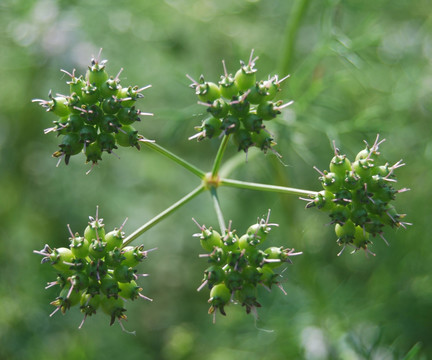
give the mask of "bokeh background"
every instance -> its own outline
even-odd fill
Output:
[[[96,359],[121,357],[125,359],[426,359],[432,357],[432,238],[430,233],[432,164],[431,114],[432,110],[432,3],[428,0],[260,0],[166,0],[162,1],[67,0],[2,0],[0,4],[0,331],[0,359]],[[364,139],[372,143],[378,133],[387,140],[381,148],[384,157],[392,164],[402,158],[408,165],[398,170],[399,186],[413,189],[398,196],[396,206],[414,224],[408,229],[386,230],[389,248],[378,238],[371,248],[377,257],[366,257],[363,252],[337,257],[338,247],[328,217],[313,209],[305,211],[303,202],[292,196],[223,188],[219,192],[225,216],[240,233],[271,208],[271,220],[280,224],[268,240],[275,245],[293,247],[304,252],[284,273],[283,284],[289,295],[285,296],[277,289],[259,292],[262,306],[257,321],[238,306],[227,307],[227,317],[218,316],[215,326],[207,312],[208,291],[195,292],[207,263],[198,257],[200,246],[191,235],[197,231],[191,217],[208,226],[218,224],[208,194],[203,194],[136,240],[148,248],[159,247],[139,268],[152,275],[140,281],[145,294],[155,299],[152,303],[138,300],[128,305],[126,329],[136,330],[136,337],[123,332],[102,313],[87,319],[83,329],[77,330],[82,318],[78,309],[49,318],[56,290],[43,287],[56,276],[48,265],[40,265],[40,257],[31,252],[47,243],[59,247],[68,243],[67,224],[81,233],[98,205],[108,228],[113,228],[129,218],[125,229],[128,234],[197,186],[197,179],[175,164],[148,149],[119,149],[119,158],[108,156],[88,175],[83,155],[57,167],[51,155],[58,147],[55,135],[43,135],[43,129],[51,126],[54,117],[30,101],[34,98],[46,98],[49,90],[59,93],[68,91],[62,69],[83,73],[91,58],[102,48],[111,75],[123,67],[122,80],[125,84],[152,85],[141,101],[141,110],[156,113],[138,124],[140,132],[207,171],[218,147],[217,141],[198,142],[186,140],[203,118],[203,108],[198,105],[185,74],[217,81],[222,72],[221,59],[225,59],[230,72],[236,72],[240,59],[247,60],[252,47],[258,57],[258,77],[292,74],[279,98],[296,101],[271,128],[275,134],[283,161],[251,151],[248,162],[230,146],[224,159],[237,156],[239,163],[230,176],[237,179],[311,189],[320,189],[314,165],[325,170],[332,155],[332,140],[351,158],[362,148]]]

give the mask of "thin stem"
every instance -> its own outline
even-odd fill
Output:
[[[253,190],[274,192],[302,196],[306,195],[314,196],[318,193],[316,191],[312,191],[300,189],[281,186],[272,185],[256,183],[247,182],[229,179],[220,179],[220,186],[226,186]]]
[[[291,64],[293,59],[293,55],[295,51],[295,46],[297,34],[301,21],[305,14],[310,1],[311,0],[297,0],[293,6],[290,16],[287,20],[287,24],[284,36],[284,40],[283,51],[281,58],[280,67],[280,74],[287,75],[291,70]]]
[[[180,208],[180,207],[188,202],[205,190],[203,183],[196,188],[189,193],[178,201],[166,209],[149,221],[136,230],[126,238],[123,242],[122,247],[126,246],[142,234],[164,219],[171,214]]]
[[[213,178],[217,176],[219,169],[221,164],[222,158],[226,149],[229,139],[230,135],[226,135],[224,136],[219,148],[215,159],[214,162],[212,170],[212,176]]]
[[[217,191],[215,187],[211,187],[210,190],[214,206],[217,216],[220,229],[222,234],[224,234],[226,229],[225,223],[222,211],[220,205],[219,199],[218,198]]]
[[[205,173],[204,172],[188,162],[175,154],[167,150],[161,146],[154,142],[146,141],[142,141],[141,144],[143,144],[148,147],[158,152],[168,158],[172,160],[186,169],[197,176],[201,179],[204,179],[205,175]]]

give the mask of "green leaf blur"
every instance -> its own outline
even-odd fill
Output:
[[[428,0],[272,0],[166,0],[162,1],[2,0],[0,7],[0,72],[1,76],[0,99],[0,359],[96,359],[120,357],[126,359],[270,359],[426,359],[432,356],[432,244],[427,225],[431,217],[432,169],[432,3]],[[187,141],[204,118],[205,108],[197,104],[185,73],[218,81],[224,58],[229,72],[234,72],[254,48],[261,78],[278,73],[280,77],[290,74],[278,96],[285,102],[295,100],[271,126],[283,164],[274,155],[250,151],[248,160],[231,145],[224,157],[239,156],[242,163],[231,176],[242,180],[319,190],[321,186],[313,166],[326,169],[333,154],[332,141],[351,158],[363,147],[363,140],[373,143],[377,133],[388,140],[380,146],[383,156],[392,164],[402,158],[407,165],[398,170],[398,187],[409,187],[412,191],[398,195],[397,206],[413,227],[384,232],[390,248],[378,237],[371,248],[376,258],[363,253],[336,255],[340,250],[327,216],[313,209],[305,210],[304,203],[292,196],[221,187],[218,194],[226,220],[230,219],[241,234],[271,207],[271,221],[281,225],[271,233],[276,246],[292,247],[303,252],[285,272],[282,281],[288,296],[276,290],[260,293],[259,320],[245,314],[241,307],[227,306],[227,317],[218,316],[214,326],[208,312],[208,293],[196,291],[207,263],[198,257],[201,251],[192,216],[201,224],[218,227],[210,196],[203,194],[138,239],[147,249],[158,247],[140,267],[150,277],[138,281],[153,303],[138,300],[128,303],[126,329],[136,331],[136,337],[127,334],[103,316],[89,317],[81,330],[77,330],[83,316],[77,309],[49,318],[57,290],[43,288],[56,277],[49,266],[40,265],[40,258],[31,252],[47,243],[57,247],[68,245],[68,223],[74,231],[84,228],[97,206],[108,228],[119,227],[128,216],[124,231],[128,234],[196,187],[196,178],[150,149],[119,149],[116,156],[106,156],[87,176],[83,156],[57,167],[51,155],[59,143],[54,134],[44,135],[43,130],[52,125],[53,115],[45,112],[30,100],[46,97],[51,88],[54,94],[67,92],[66,77],[59,69],[84,73],[90,59],[101,47],[111,74],[123,68],[121,79],[140,86],[153,85],[144,94],[143,109],[156,115],[144,118],[137,126],[141,134],[208,171],[217,150],[217,141]]]

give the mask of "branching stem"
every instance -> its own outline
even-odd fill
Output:
[[[226,135],[224,136],[219,148],[215,159],[213,165],[212,172],[212,176],[213,178],[217,177],[219,170],[221,164],[222,158],[226,149],[229,139],[230,135]]]
[[[126,246],[138,237],[171,214],[205,190],[204,184],[200,184],[200,185],[178,201],[166,209],[149,221],[136,230],[131,234],[124,239],[122,247]]]
[[[224,234],[226,229],[225,223],[222,211],[217,193],[217,191],[215,187],[211,187],[210,190],[214,206],[217,216],[220,229],[222,234]]]
[[[220,181],[220,186],[226,186],[253,190],[274,192],[295,195],[303,196],[305,195],[310,196],[314,196],[318,193],[315,191],[311,191],[302,189],[280,186],[264,184],[248,182],[236,180],[222,178]]]
[[[204,179],[205,175],[205,173],[204,172],[177,155],[171,152],[154,142],[146,141],[142,141],[141,144],[143,144],[151,149],[156,151],[175,162],[197,176],[201,179]]]

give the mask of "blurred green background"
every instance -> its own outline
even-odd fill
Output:
[[[0,238],[0,359],[100,359],[104,358],[145,359],[403,359],[411,349],[412,359],[432,358],[432,242],[430,233],[432,166],[431,114],[432,110],[432,3],[428,0],[272,0],[206,0],[124,1],[102,0],[2,0],[0,4]],[[122,82],[143,85],[152,84],[139,108],[156,114],[137,125],[141,133],[208,171],[218,145],[217,141],[199,142],[187,140],[203,117],[203,108],[198,105],[185,74],[217,81],[222,72],[221,59],[225,59],[230,73],[238,69],[239,59],[247,60],[252,47],[258,57],[258,77],[292,74],[279,98],[296,101],[272,127],[285,166],[272,155],[251,152],[247,164],[243,156],[232,177],[243,180],[313,189],[320,189],[314,165],[325,170],[332,155],[332,139],[351,158],[363,147],[363,138],[372,143],[378,133],[387,140],[380,149],[391,164],[403,158],[407,165],[398,171],[399,185],[413,190],[398,196],[396,206],[414,225],[408,229],[388,230],[385,234],[391,246],[378,239],[371,248],[378,256],[366,257],[363,252],[337,257],[338,247],[328,217],[313,209],[305,211],[304,203],[291,196],[223,188],[219,192],[225,216],[241,232],[272,208],[272,221],[281,224],[271,235],[272,244],[288,246],[304,252],[284,274],[283,282],[288,297],[277,289],[259,292],[263,306],[256,322],[238,306],[228,306],[226,318],[218,316],[215,326],[207,312],[208,291],[195,292],[207,263],[198,257],[201,248],[191,235],[197,230],[191,217],[208,226],[218,224],[208,193],[200,196],[137,240],[148,248],[159,247],[140,267],[152,276],[140,280],[145,294],[155,299],[152,303],[138,300],[128,305],[126,329],[137,331],[136,337],[123,333],[117,324],[109,328],[109,319],[102,314],[88,318],[82,330],[77,330],[82,318],[78,309],[49,318],[56,289],[43,289],[55,276],[49,265],[40,266],[40,258],[31,252],[47,243],[59,247],[68,244],[67,224],[81,233],[98,204],[107,227],[114,228],[130,217],[125,229],[128,234],[198,185],[195,177],[151,150],[119,149],[120,159],[109,155],[87,176],[83,155],[57,167],[51,155],[58,147],[55,135],[43,135],[43,129],[51,126],[54,117],[30,101],[34,98],[47,98],[48,91],[67,92],[66,77],[58,69],[84,73],[90,59],[102,47],[111,75],[123,67]],[[237,155],[232,145],[224,158]]]

